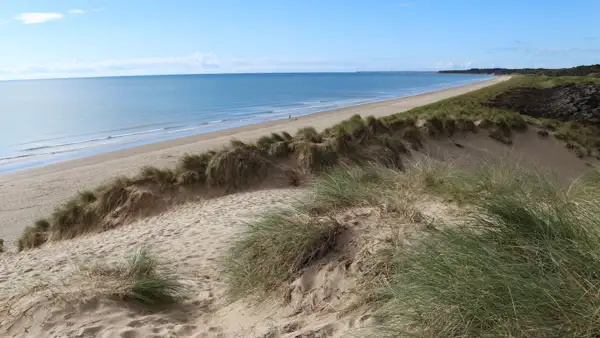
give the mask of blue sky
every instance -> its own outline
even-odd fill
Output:
[[[0,0],[0,79],[193,73],[395,70],[428,70],[471,67],[563,67],[600,62],[600,0],[365,0],[179,0],[175,1],[155,0]]]

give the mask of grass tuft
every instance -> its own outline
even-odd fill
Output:
[[[167,270],[159,268],[159,263],[148,248],[141,248],[134,253],[129,259],[126,264],[121,264],[117,266],[95,266],[88,270],[91,277],[96,278],[106,279],[110,286],[108,289],[110,294],[126,301],[133,301],[142,304],[156,306],[173,304],[178,302],[183,298],[184,290],[183,286],[173,274]]]
[[[386,179],[385,172],[382,168],[370,166],[368,167],[342,167],[336,168],[325,174],[315,181],[313,197],[305,206],[308,212],[320,214],[327,213],[334,213],[339,210],[345,208],[362,205],[367,205],[376,201],[380,198],[381,194],[380,188],[382,184]]]
[[[323,257],[335,247],[336,241],[343,229],[341,225],[333,220],[318,220],[297,209],[287,209],[269,212],[248,225],[241,235],[236,239],[226,255],[224,265],[224,272],[227,279],[230,296],[235,299],[250,295],[256,292],[260,294],[275,290],[285,282],[291,281],[303,268]]]
[[[169,274],[164,272],[160,273],[157,269],[158,262],[148,249],[144,248],[137,251],[130,259],[127,266],[126,275],[130,282],[130,286],[125,289],[122,293],[126,298],[136,300],[146,304],[151,304],[153,305],[175,303],[180,297],[182,287],[176,279]]]

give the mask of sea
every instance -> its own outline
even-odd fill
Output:
[[[291,73],[146,76],[40,80],[0,81],[0,172],[10,172],[145,144],[274,120],[300,116],[333,109],[409,96],[487,80],[489,76],[458,74],[440,74],[432,72],[356,72],[352,73]]]

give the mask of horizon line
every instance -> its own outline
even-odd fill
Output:
[[[151,74],[129,75],[118,75],[96,76],[61,77],[38,78],[6,79],[0,79],[0,82],[19,81],[32,81],[55,80],[84,79],[124,78],[131,77],[149,77],[172,76],[199,76],[230,75],[247,75],[270,74],[344,74],[367,73],[438,73],[443,70],[381,70],[359,71],[296,71],[268,72],[236,72],[214,73],[184,73],[162,74]]]

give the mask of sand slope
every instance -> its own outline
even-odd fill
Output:
[[[187,336],[204,337],[206,333],[214,337],[227,330],[214,320],[214,310],[223,306],[223,284],[218,273],[218,259],[236,231],[242,228],[245,221],[264,210],[265,205],[277,206],[291,201],[299,196],[301,190],[285,189],[236,194],[200,203],[190,203],[175,208],[159,216],[145,219],[112,231],[67,241],[49,244],[38,250],[0,256],[0,304],[13,306],[11,313],[17,314],[32,302],[41,302],[33,311],[16,323],[9,331],[9,336],[52,337],[79,336],[126,337],[150,337]],[[141,245],[149,245],[154,253],[181,277],[188,288],[191,298],[179,309],[158,314],[142,313],[121,303],[91,296],[87,299],[78,292],[85,294],[90,285],[78,283],[79,267],[99,261],[114,262],[120,261]],[[32,292],[28,290],[37,286],[43,286]],[[17,302],[8,299],[19,295]],[[9,320],[14,316],[0,316]]]

